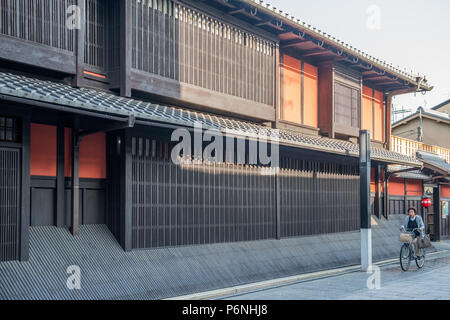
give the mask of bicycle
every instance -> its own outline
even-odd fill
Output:
[[[400,234],[400,242],[404,242],[401,248],[400,253],[400,265],[403,271],[407,271],[410,266],[411,260],[415,260],[417,266],[420,270],[424,266],[425,262],[425,249],[421,248],[419,252],[419,256],[416,255],[415,244],[414,246],[413,242],[417,237],[415,231],[418,231],[418,227],[412,230]]]

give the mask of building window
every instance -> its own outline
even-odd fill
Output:
[[[9,117],[6,117],[0,116],[0,141],[13,142],[19,142],[20,138],[19,132],[18,123],[17,119]]]
[[[334,104],[335,108],[335,121],[337,124],[356,128],[359,128],[359,120],[360,98],[361,93],[359,88],[355,88],[338,82],[335,82]]]

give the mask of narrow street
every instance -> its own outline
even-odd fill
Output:
[[[372,275],[362,272],[355,272],[297,283],[290,285],[273,288],[250,293],[226,297],[226,299],[233,300],[321,300],[372,300],[397,299],[404,300],[419,299],[442,300],[447,299],[450,295],[450,251],[445,256],[429,257],[423,269],[418,269],[413,260],[409,272],[403,272],[397,262],[380,268],[380,289],[368,289],[366,280]]]

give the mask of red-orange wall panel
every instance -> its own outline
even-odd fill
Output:
[[[404,179],[392,178],[389,181],[389,195],[397,195],[404,196],[405,192]]]
[[[373,129],[373,99],[372,95],[373,95],[372,89],[365,86],[363,86],[362,108],[362,129],[366,130],[370,130],[371,136],[372,139],[373,137],[374,132]]]
[[[282,86],[283,90],[283,96],[282,119],[288,121],[296,123],[301,123],[301,61],[287,55],[283,55],[283,82]]]
[[[304,124],[314,127],[318,128],[318,68],[309,64],[304,63]]]
[[[31,123],[30,134],[30,174],[38,176],[56,176],[57,158],[57,130],[56,126],[53,126],[41,124]]]
[[[93,178],[102,179],[106,178],[106,135],[103,133],[98,133],[86,136],[82,140],[80,147],[79,162],[79,174],[81,178]],[[71,129],[67,128],[65,130],[65,177],[71,177]]]
[[[407,179],[407,195],[412,196],[422,196],[423,194],[423,184],[422,180],[417,180]]]
[[[445,185],[441,185],[441,189],[440,194],[441,197],[450,198],[450,186]]]
[[[384,137],[383,131],[383,101],[384,97],[383,93],[375,90],[374,98],[375,102],[374,118],[375,122],[375,134],[374,139],[378,141],[383,141]]]

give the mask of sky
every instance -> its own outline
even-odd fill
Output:
[[[450,98],[450,0],[444,0],[329,0],[265,0],[271,5],[301,20],[371,55],[408,71],[412,70],[414,74],[426,75],[427,82],[435,87],[432,91],[424,95],[420,93],[414,94],[401,95],[394,98],[393,105],[398,108],[402,107],[411,109],[415,111],[419,106],[430,108]]]

